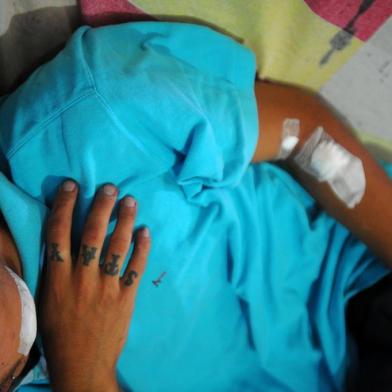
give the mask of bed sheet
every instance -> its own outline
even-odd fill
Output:
[[[256,53],[259,77],[297,84],[319,92],[324,98],[340,111],[372,153],[383,160],[392,161],[392,136],[390,110],[392,102],[392,45],[389,38],[392,34],[392,0],[323,0],[255,0],[244,3],[239,0],[232,0],[223,2],[202,0],[196,3],[191,1],[111,0],[57,0],[5,0],[0,3],[0,95],[11,91],[25,79],[38,66],[55,55],[76,28],[82,23],[81,12],[84,23],[97,26],[133,20],[145,20],[152,19],[190,21],[210,26],[231,36],[250,47]]]

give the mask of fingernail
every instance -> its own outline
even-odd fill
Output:
[[[75,189],[76,185],[73,181],[68,180],[63,183],[63,190],[67,192],[71,192]]]
[[[130,207],[132,208],[136,206],[136,202],[135,199],[129,196],[128,196],[124,198],[124,204],[126,207]]]
[[[150,236],[150,230],[146,227],[145,226],[142,230],[142,237],[147,238],[151,237]]]
[[[115,194],[116,190],[116,188],[112,185],[105,185],[103,189],[103,193],[108,196],[113,196]]]

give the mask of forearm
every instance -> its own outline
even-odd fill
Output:
[[[66,379],[62,378],[55,380],[51,380],[51,387],[54,392],[117,392],[122,392],[116,380],[114,379],[108,379],[101,381],[90,380],[86,382],[85,380]]]
[[[90,369],[91,365],[84,368],[82,364],[74,364],[74,368],[65,367],[61,364],[53,363],[53,361],[48,361],[48,365],[51,387],[54,392],[121,392],[121,390],[116,379],[115,371],[108,372],[97,369],[91,375],[87,371],[83,371],[83,369]]]
[[[314,95],[294,87],[256,83],[256,94],[259,108],[260,138],[253,162],[272,159],[276,156],[280,148],[282,123],[285,118],[296,118],[300,120],[300,140],[294,151],[287,160],[287,168],[320,204],[333,216],[352,231],[359,238],[369,246],[388,266],[392,268],[392,246],[390,240],[389,226],[392,219],[392,183],[383,170],[354,136],[348,128],[333,112]],[[366,186],[364,195],[360,202],[353,208],[349,208],[332,190],[327,182],[320,182],[315,178],[307,173],[295,163],[294,158],[318,126],[322,126],[328,134],[337,143],[362,161],[366,180]]]

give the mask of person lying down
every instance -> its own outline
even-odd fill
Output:
[[[40,67],[21,87],[3,100],[0,109],[0,141],[2,156],[0,179],[0,206],[4,220],[1,232],[0,307],[0,378],[5,386],[16,379],[21,391],[50,390],[66,390],[67,381],[80,380],[77,390],[178,391],[344,391],[352,360],[345,323],[345,306],[348,300],[386,275],[392,265],[388,228],[392,217],[392,184],[385,170],[365,150],[331,108],[314,95],[299,88],[255,80],[255,57],[249,49],[210,28],[189,24],[162,22],[139,22],[93,29],[81,26],[54,60]],[[29,293],[41,302],[38,319],[40,338],[35,343],[34,308]],[[77,185],[73,192],[62,191],[61,184]],[[107,341],[113,342],[113,353],[106,355]],[[24,302],[26,311],[21,315],[18,303]],[[134,227],[137,239],[129,245]],[[95,305],[93,292],[102,295]],[[124,209],[126,196],[132,212]],[[133,315],[128,333],[129,314]]]

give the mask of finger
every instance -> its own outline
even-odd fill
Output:
[[[104,240],[107,232],[107,228],[113,208],[115,204],[117,195],[117,190],[115,186],[111,184],[106,184],[96,193],[94,201],[86,221],[83,232],[79,251],[76,264],[76,271],[82,276],[89,275],[95,278],[98,270],[99,257],[101,252]]]
[[[64,182],[59,189],[53,202],[53,205],[48,217],[46,229],[46,249],[48,265],[47,270],[49,274],[54,268],[70,269],[71,265],[71,237],[72,219],[73,211],[77,197],[78,190],[75,182],[69,180]]]
[[[151,246],[151,235],[149,230],[146,226],[143,229],[138,231],[134,251],[123,276],[121,279],[121,283],[126,289],[133,288],[133,292],[136,292],[138,286],[146,265]]]
[[[118,216],[118,219],[113,233],[111,237],[107,253],[104,264],[102,266],[102,272],[104,277],[113,277],[119,275],[124,261],[132,241],[132,233],[134,225],[136,213],[136,202],[132,197],[128,196],[121,200]],[[118,283],[116,278],[115,282]]]

